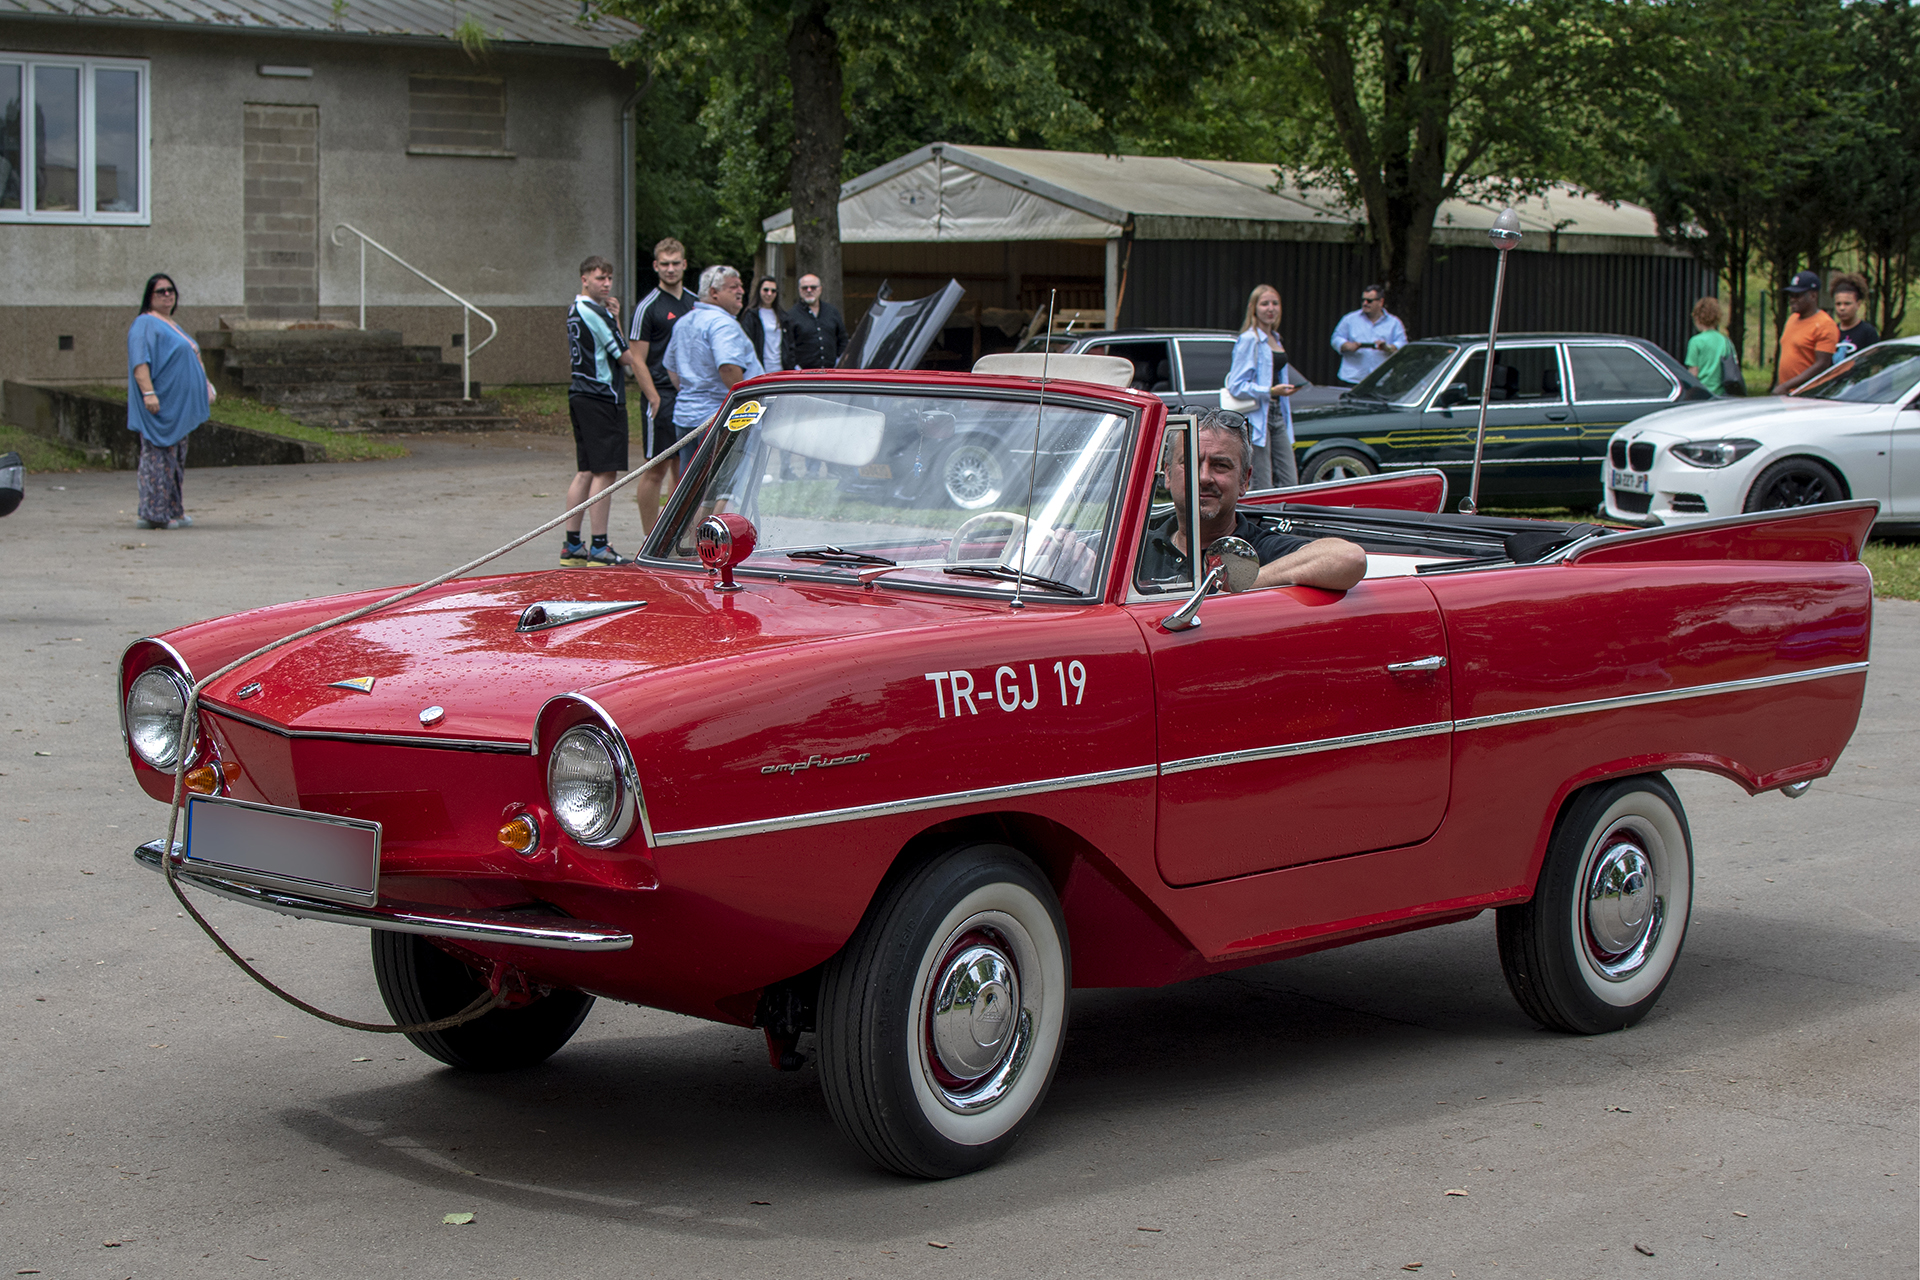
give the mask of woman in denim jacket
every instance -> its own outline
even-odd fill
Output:
[[[1235,344],[1225,390],[1235,399],[1254,403],[1245,413],[1254,445],[1253,472],[1249,488],[1255,490],[1296,485],[1290,400],[1297,385],[1277,330],[1282,308],[1280,294],[1272,285],[1262,284],[1252,289],[1241,331]],[[1271,409],[1278,404],[1277,423]]]

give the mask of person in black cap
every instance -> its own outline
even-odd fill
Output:
[[[1804,270],[1795,274],[1785,288],[1792,313],[1780,334],[1775,385],[1771,394],[1789,395],[1832,365],[1839,340],[1838,328],[1833,319],[1819,307],[1819,277],[1814,271]]]

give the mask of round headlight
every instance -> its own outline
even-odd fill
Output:
[[[126,722],[129,741],[142,760],[156,769],[171,770],[177,765],[182,747],[184,713],[189,690],[183,678],[170,668],[158,665],[145,671],[133,681],[126,700]]]
[[[548,767],[549,800],[556,820],[571,837],[584,844],[602,846],[616,843],[631,830],[635,804],[626,778],[625,753],[601,728],[581,724],[569,730],[558,739],[550,755]]]

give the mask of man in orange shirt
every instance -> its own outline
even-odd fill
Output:
[[[1833,319],[1819,308],[1819,278],[1815,272],[1803,270],[1795,274],[1786,288],[1792,313],[1785,325],[1780,336],[1776,385],[1772,389],[1772,395],[1787,395],[1831,367],[1839,339],[1838,328]]]

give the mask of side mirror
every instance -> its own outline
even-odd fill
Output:
[[[1445,408],[1466,402],[1470,397],[1470,392],[1466,382],[1456,382],[1447,386],[1441,393],[1436,402],[1441,407]]]
[[[1259,560],[1252,546],[1243,539],[1230,536],[1217,539],[1201,554],[1205,573],[1195,591],[1179,608],[1160,623],[1163,630],[1177,632],[1195,628],[1200,625],[1198,613],[1202,600],[1218,584],[1230,593],[1244,592],[1254,585],[1260,569]]]

